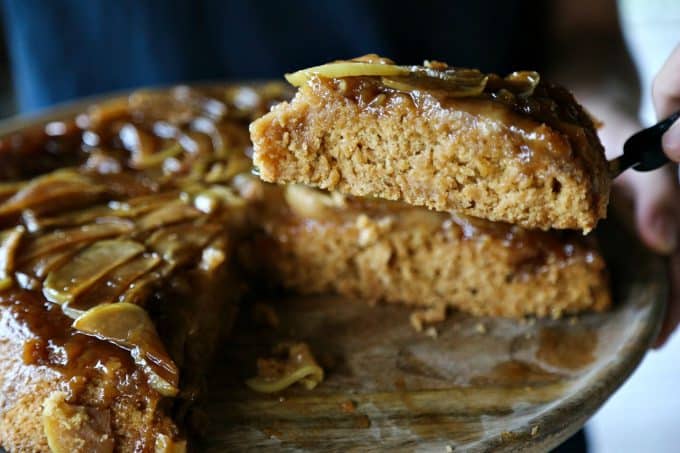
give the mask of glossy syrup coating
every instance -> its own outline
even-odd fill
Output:
[[[61,452],[89,438],[91,448],[105,452],[112,444],[116,450],[163,451],[182,447],[185,433],[171,420],[194,398],[223,324],[229,325],[237,292],[228,271],[230,230],[244,224],[243,199],[231,181],[237,174],[250,172],[246,124],[286,94],[281,85],[231,87],[179,88],[161,92],[145,91],[93,105],[80,115],[13,133],[0,139],[0,278],[0,307],[4,320],[0,335],[7,351],[23,351],[8,358],[5,368],[30,377],[25,386],[7,391],[0,406],[2,418],[18,410],[31,414],[45,400],[44,431],[39,414],[23,428],[4,421],[3,446],[12,450],[53,448]],[[125,310],[116,317],[135,325],[115,327],[95,317],[96,310],[112,304]],[[149,314],[154,325],[143,326],[145,317],[125,315],[136,305]],[[60,376],[43,389],[48,368]],[[72,426],[51,438],[52,426]],[[10,372],[1,377],[4,384],[20,378]],[[166,398],[180,391],[175,404]],[[28,396],[32,385],[38,389]]]

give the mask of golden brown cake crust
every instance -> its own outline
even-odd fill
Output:
[[[339,79],[312,77],[300,87],[294,99],[273,108],[271,112],[251,124],[250,131],[255,150],[254,161],[263,180],[282,183],[301,183],[358,196],[372,196],[419,205],[442,211],[454,211],[494,221],[503,221],[531,228],[550,228],[591,230],[606,213],[610,182],[603,150],[596,135],[592,121],[565,89],[541,82],[530,97],[514,97],[517,102],[505,103],[495,92],[473,97],[456,98],[425,90],[401,91],[385,87],[377,77],[350,77]]]

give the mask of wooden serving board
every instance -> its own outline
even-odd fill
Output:
[[[544,451],[557,445],[579,429],[598,407],[617,389],[639,363],[660,325],[667,288],[665,262],[642,248],[637,240],[610,222],[599,230],[612,277],[615,305],[612,312],[553,320],[513,320],[476,318],[453,312],[445,322],[436,325],[437,337],[415,332],[408,322],[409,310],[401,306],[373,305],[332,296],[267,300],[277,311],[281,322],[277,329],[254,326],[248,307],[244,307],[234,334],[224,349],[212,378],[206,403],[206,435],[202,451],[434,451]],[[312,391],[296,386],[274,395],[258,394],[247,388],[243,381],[255,373],[255,358],[270,356],[273,345],[282,340],[306,341],[326,370],[326,380]]]

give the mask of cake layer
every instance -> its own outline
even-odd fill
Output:
[[[424,206],[441,211],[453,211],[494,221],[502,221],[530,228],[550,228],[591,230],[606,213],[610,184],[603,149],[598,140],[592,120],[565,89],[539,80],[537,73],[514,73],[504,79],[475,71],[450,68],[443,63],[429,63],[427,67],[392,66],[389,61],[369,57],[359,61],[331,64],[294,74],[289,78],[300,87],[292,102],[278,105],[251,125],[250,131],[255,150],[254,161],[264,181],[283,183],[301,183],[357,196],[372,196]]]
[[[592,239],[570,232],[546,232],[525,230],[519,227],[435,212],[394,202],[361,201],[353,198],[345,199],[302,187],[288,187],[286,195],[291,210],[275,212],[266,224],[267,239],[272,244],[258,248],[272,254],[261,260],[269,267],[271,275],[284,286],[300,293],[336,292],[375,301],[384,301],[437,309],[451,307],[476,315],[519,317],[531,315],[556,317],[585,310],[602,311],[611,303],[605,263]]]

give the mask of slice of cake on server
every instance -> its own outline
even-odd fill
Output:
[[[299,89],[293,100],[279,105],[251,125],[250,130],[255,149],[254,161],[265,181],[284,183],[300,183],[357,196],[370,196],[403,201],[441,211],[454,211],[468,215],[538,229],[578,229],[588,232],[605,216],[611,181],[608,175],[605,157],[591,118],[564,88],[542,81],[536,72],[516,72],[504,78],[474,70],[452,68],[443,63],[427,61],[425,66],[396,66],[389,60],[370,55],[358,59],[333,63],[300,71],[286,76]]]

